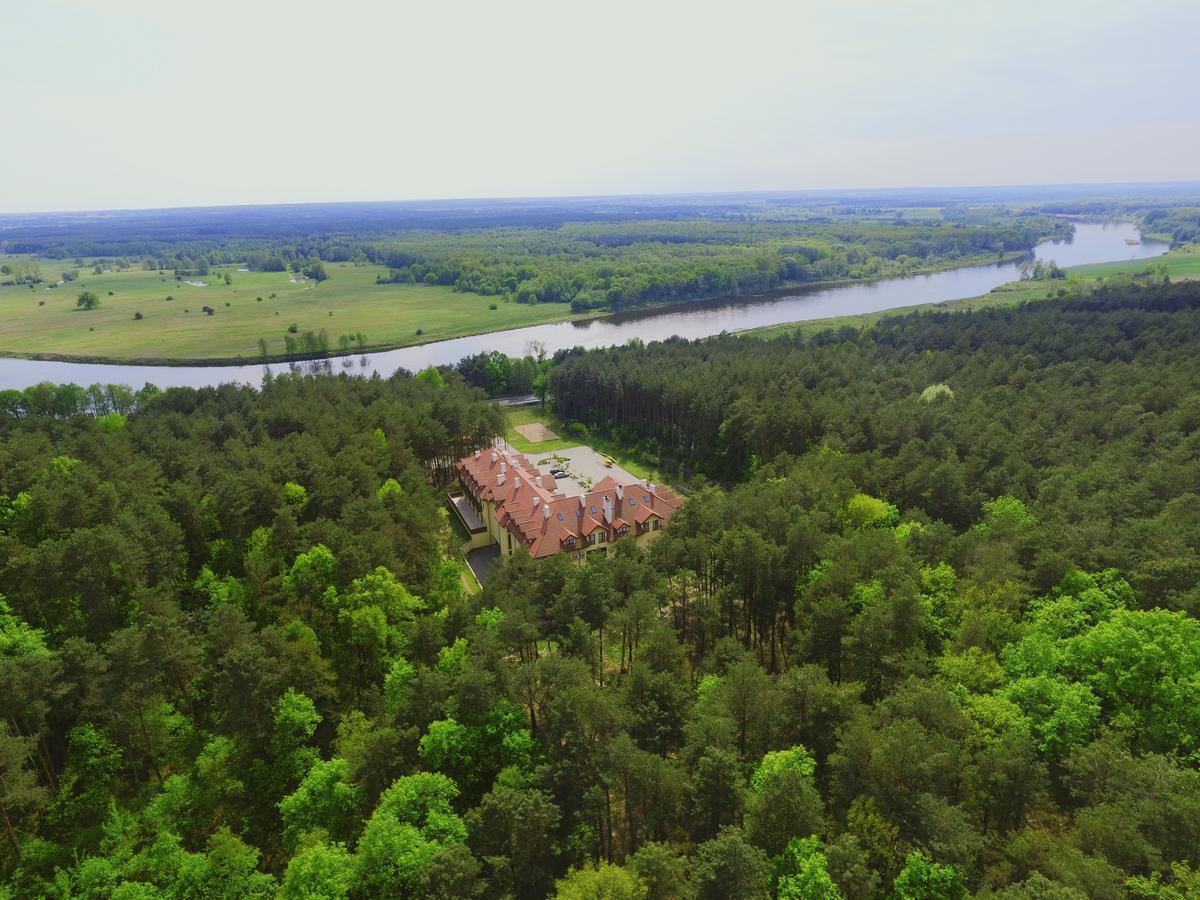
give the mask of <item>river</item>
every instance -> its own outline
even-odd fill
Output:
[[[514,356],[524,355],[535,343],[549,353],[576,346],[591,348],[621,344],[635,337],[648,342],[677,335],[691,339],[764,326],[900,308],[982,295],[999,285],[1020,278],[1019,262],[959,268],[926,275],[885,278],[873,282],[793,289],[766,296],[695,302],[591,319],[525,327],[370,354],[303,364],[305,368],[388,376],[400,368],[416,371],[429,365],[451,364],[481,351],[498,350]],[[229,382],[260,383],[264,366],[150,366],[78,363],[0,358],[0,389],[21,388],[45,381],[86,385],[94,383],[197,387]],[[1168,244],[1155,241],[1127,244],[1140,236],[1130,223],[1077,223],[1071,239],[1045,242],[1035,248],[1035,257],[1067,267],[1092,263],[1148,258],[1167,252]],[[279,363],[271,368],[286,372],[287,366]]]

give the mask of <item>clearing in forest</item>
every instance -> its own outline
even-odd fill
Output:
[[[531,422],[531,423],[516,425],[515,430],[525,438],[533,443],[539,443],[552,440],[556,440],[560,437],[544,424],[540,422]]]

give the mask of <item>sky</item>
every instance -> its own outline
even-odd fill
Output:
[[[0,212],[322,201],[1188,180],[1200,179],[1200,108],[1195,43],[1200,27],[1199,0],[1004,0],[842,0],[637,2],[328,0],[0,0]]]

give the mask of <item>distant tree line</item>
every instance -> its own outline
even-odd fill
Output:
[[[1200,241],[1200,207],[1173,207],[1171,208],[1158,208],[1147,211],[1143,217],[1143,223],[1148,230],[1169,235],[1173,243],[1180,244]]]
[[[805,282],[899,274],[962,260],[980,260],[1031,249],[1039,240],[1068,233],[1070,225],[1046,217],[994,215],[988,222],[881,223],[849,219],[796,222],[636,222],[616,224],[567,225],[553,231],[514,229],[463,234],[450,241],[441,236],[412,236],[401,242],[369,244],[364,250],[368,259],[391,268],[381,282],[440,284],[488,296],[501,295],[520,303],[567,302],[576,311],[762,292]]]
[[[236,264],[263,271],[292,271],[320,282],[328,277],[325,262],[371,263],[388,267],[380,283],[440,285],[521,303],[567,303],[577,312],[664,302],[757,293],[810,282],[894,275],[1028,251],[1042,239],[1067,235],[1071,225],[1051,217],[1000,210],[947,209],[944,216],[914,220],[879,215],[876,210],[847,207],[831,215],[778,216],[772,211],[687,219],[565,223],[553,228],[529,226],[374,234],[367,232],[299,239],[162,239],[9,241],[8,249],[65,258],[99,257],[126,265],[135,260],[149,270],[173,271],[177,278],[205,277],[212,266]]]

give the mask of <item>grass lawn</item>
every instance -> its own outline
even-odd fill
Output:
[[[863,328],[885,318],[917,311],[960,311],[1017,305],[1027,301],[1052,299],[1063,282],[1047,281],[1016,281],[1001,285],[982,296],[894,309],[871,313],[828,318],[749,329],[738,333],[766,337],[797,333],[808,335],[843,327]],[[1149,270],[1156,271],[1163,266],[1172,279],[1187,279],[1200,278],[1200,247],[1189,245],[1150,259],[1120,261],[1075,267],[1068,270],[1068,282],[1094,282],[1117,275],[1130,275]]]
[[[1200,245],[1190,244],[1170,251],[1164,255],[1144,260],[1102,263],[1076,267],[1069,270],[1069,276],[1092,280],[1114,275],[1135,273],[1147,269],[1154,270],[1163,265],[1172,279],[1189,279],[1200,278]]]
[[[0,355],[47,355],[131,361],[257,360],[259,337],[265,338],[272,357],[283,357],[287,326],[295,324],[299,332],[327,330],[331,347],[337,349],[339,335],[363,332],[372,351],[570,318],[567,304],[518,304],[440,286],[375,284],[376,276],[388,272],[383,266],[326,263],[329,279],[320,283],[295,279],[291,272],[240,272],[237,266],[213,267],[206,277],[190,279],[207,283],[202,287],[176,281],[169,270],[164,274],[139,268],[94,275],[90,264],[79,269],[78,280],[51,287],[61,272],[77,268],[65,260],[40,260],[44,281],[31,289],[25,285],[0,286]],[[76,297],[84,290],[98,294],[102,306],[92,311],[76,310]],[[216,310],[210,317],[200,310],[205,304]],[[142,312],[143,320],[134,320],[134,312]],[[223,283],[227,272],[233,283]],[[17,258],[0,256],[0,262]]]
[[[618,465],[632,474],[649,482],[667,483],[654,462],[610,439],[591,434],[585,438],[562,437],[566,434],[566,425],[558,419],[548,410],[543,412],[539,404],[505,408],[506,420],[505,440],[515,449],[529,457],[535,464],[555,451],[585,445],[613,458]],[[557,439],[539,442],[531,442],[518,433],[513,426],[539,422],[561,436]]]

